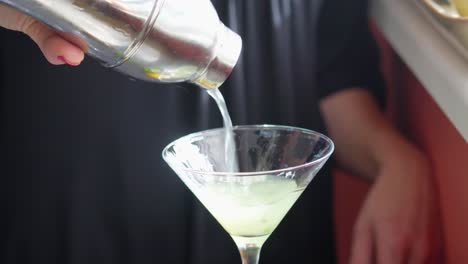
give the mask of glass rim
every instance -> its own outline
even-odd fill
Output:
[[[305,163],[303,164],[280,169],[249,172],[227,172],[205,171],[190,169],[175,164],[176,168],[188,173],[197,174],[201,174],[209,176],[229,176],[233,177],[250,176],[258,176],[266,174],[274,174],[307,168],[322,162],[330,157],[335,148],[334,142],[328,137],[321,133],[308,129],[298,127],[282,125],[277,125],[263,124],[261,125],[245,125],[233,126],[233,130],[240,130],[269,129],[292,130],[311,135],[317,136],[325,140],[329,143],[330,147],[325,154],[321,157]],[[210,129],[192,133],[179,138],[168,144],[162,151],[162,158],[169,164],[167,157],[170,148],[181,142],[191,138],[195,138],[207,133],[212,133],[225,129],[223,128],[213,128],[215,129]]]

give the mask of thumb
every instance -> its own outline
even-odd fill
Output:
[[[350,264],[371,264],[373,259],[373,235],[370,223],[366,221],[361,216],[358,220],[354,230],[353,239],[352,250],[351,248]]]
[[[4,6],[0,6],[0,25],[15,31],[20,31],[26,34],[37,44],[48,61],[54,65],[67,64],[75,66],[80,64],[84,58],[84,52],[79,48],[64,39],[48,26],[40,22],[9,7]]]

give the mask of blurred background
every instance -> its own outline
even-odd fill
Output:
[[[468,229],[465,224],[468,220],[468,194],[464,191],[468,185],[468,132],[465,119],[468,108],[466,78],[468,71],[468,65],[464,47],[465,39],[460,36],[461,31],[453,31],[453,23],[457,22],[466,31],[467,27],[451,17],[440,16],[447,13],[444,5],[436,10],[432,9],[434,3],[443,1],[393,1],[377,0],[371,2],[372,17],[370,24],[381,51],[382,68],[387,84],[388,115],[398,127],[430,157],[439,192],[443,234],[444,252],[442,263],[468,263]],[[335,171],[335,218],[337,230],[337,238],[340,263],[345,263],[349,252],[349,242],[351,237],[352,223],[364,198],[369,186],[344,172]]]

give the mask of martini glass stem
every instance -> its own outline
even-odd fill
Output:
[[[242,264],[258,264],[260,255],[261,247],[258,246],[254,244],[255,245],[249,244],[247,244],[242,247],[239,247],[240,254],[242,259]]]

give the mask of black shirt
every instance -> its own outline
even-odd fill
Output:
[[[201,263],[241,263],[234,243],[163,161],[160,154],[165,145],[184,134],[222,125],[216,106],[203,91],[178,85],[163,85],[138,82],[107,69],[88,59],[78,68],[49,66],[32,42],[18,33],[2,31],[1,68],[2,112],[2,159],[0,188],[2,217],[0,221],[0,263],[101,263]],[[377,66],[377,50],[367,28],[366,1],[325,0],[320,6],[319,1],[259,1],[219,0],[214,2],[223,20],[242,35],[245,41],[241,60],[232,76],[222,89],[235,124],[250,124],[267,123],[299,126],[326,132],[318,110],[318,101],[322,98],[354,85],[368,88],[380,98],[383,93]],[[326,167],[314,180],[265,245],[261,255],[264,263],[334,263],[332,204],[332,180]]]

